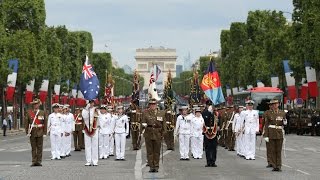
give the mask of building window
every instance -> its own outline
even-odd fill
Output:
[[[138,64],[138,69],[147,69],[147,64]]]

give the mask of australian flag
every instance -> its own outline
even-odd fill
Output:
[[[89,62],[88,56],[86,56],[86,58],[85,62],[83,66],[82,72],[80,80],[80,89],[86,100],[92,100],[97,98],[99,91],[99,80],[95,72],[94,73],[93,67]]]

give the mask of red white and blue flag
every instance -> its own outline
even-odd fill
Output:
[[[314,68],[313,69],[309,62],[305,62],[305,66],[306,74],[308,85],[309,93],[310,97],[317,97],[318,95],[318,87],[316,77],[316,72]]]
[[[308,84],[305,78],[302,78],[301,85],[302,83],[300,94],[300,98],[304,100],[307,100],[308,94]]]
[[[89,62],[88,56],[86,56],[86,59],[83,66],[82,73],[80,79],[80,89],[86,100],[93,100],[97,98],[99,91],[99,80],[96,74],[93,69],[93,67]]]
[[[44,103],[46,100],[48,92],[49,81],[48,79],[44,79],[42,82],[41,86],[39,90],[39,98],[42,103]]]
[[[30,81],[29,84],[26,85],[25,99],[25,103],[28,104],[30,104],[33,100],[33,95],[34,95],[33,93],[34,89],[35,79],[34,79]]]
[[[287,84],[288,92],[288,96],[290,100],[293,100],[297,98],[297,93],[295,83],[295,78],[292,76],[293,72],[290,68],[289,64],[289,60],[283,60],[284,70]]]
[[[204,91],[206,95],[212,102],[215,105],[225,102],[225,99],[222,91],[220,79],[218,73],[216,69],[213,61],[210,61],[209,66],[202,80],[201,87],[203,91]]]
[[[12,101],[14,96],[15,89],[17,77],[18,65],[18,60],[16,59],[12,59],[10,60],[9,61],[9,68],[12,69],[12,73],[8,75],[7,79],[7,83],[6,98],[8,101]]]

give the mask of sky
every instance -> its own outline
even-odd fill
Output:
[[[190,52],[191,61],[194,61],[202,55],[206,55],[211,51],[216,51],[220,50],[220,32],[224,29],[229,29],[232,22],[245,22],[248,12],[252,10],[280,10],[286,12],[292,12],[293,9],[292,0],[45,0],[46,6],[46,24],[50,26],[65,25],[71,31],[81,30],[88,31],[92,33],[94,43],[93,48],[94,52],[110,52],[115,60],[117,60],[120,66],[128,65],[135,68],[135,50],[138,48],[147,48],[151,46],[156,47],[163,46],[167,48],[176,48],[178,57],[177,64],[182,64]],[[286,18],[291,20],[291,15],[285,13]]]

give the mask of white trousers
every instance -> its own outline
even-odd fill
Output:
[[[86,134],[84,135],[85,145],[85,154],[87,163],[93,164],[97,164],[98,162],[98,133],[94,133],[96,134],[91,137]]]
[[[56,158],[60,158],[60,148],[59,148],[61,144],[61,134],[58,134],[60,135],[50,133],[51,150],[52,157],[53,159]]]
[[[116,159],[125,159],[125,149],[126,137],[126,133],[115,133],[115,137],[116,151]]]
[[[203,137],[204,139],[203,134],[202,136],[196,137],[192,136],[191,139],[191,151],[193,155],[194,158],[202,158],[203,152]]]
[[[247,159],[252,158],[250,159],[255,159],[255,155],[256,143],[256,134],[246,134],[245,132],[244,137],[244,144],[245,148],[244,148],[245,150],[244,155],[246,158]]]
[[[114,135],[111,135],[109,139],[109,155],[114,155],[114,144],[115,142]]]
[[[106,158],[109,156],[109,152],[110,146],[109,148],[110,140],[110,136],[112,135],[108,134],[99,134],[99,157],[102,158]]]
[[[182,159],[184,159],[189,158],[189,154],[190,140],[190,135],[188,134],[179,134],[179,145],[180,155]]]
[[[64,136],[64,145],[65,147],[64,146],[65,154],[65,155],[69,155],[71,152],[71,147],[72,135],[71,132],[69,136]]]

